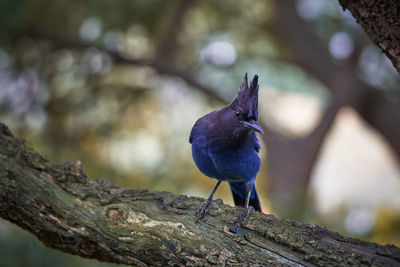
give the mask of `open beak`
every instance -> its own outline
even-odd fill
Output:
[[[259,124],[254,120],[249,120],[251,121],[243,121],[241,122],[243,126],[251,130],[253,130],[262,134],[263,134],[263,130]]]

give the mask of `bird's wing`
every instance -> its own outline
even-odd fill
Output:
[[[189,143],[192,144],[195,133],[198,126],[198,122],[197,120],[193,127],[190,134],[189,139]]]
[[[211,162],[212,163],[214,167],[218,174],[219,173],[220,175],[220,171],[215,161],[215,158],[210,148],[210,145],[208,145],[208,157]],[[221,177],[217,177],[217,179],[221,179]]]
[[[221,169],[221,158],[215,150],[217,141],[209,142],[211,141],[209,137],[208,138],[207,146],[207,151],[208,157],[213,165],[215,169],[218,174],[218,177],[215,177],[219,180],[223,180],[227,179],[227,176],[224,171],[222,167]]]

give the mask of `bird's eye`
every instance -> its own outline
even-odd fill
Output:
[[[240,113],[237,111],[236,110],[235,115],[238,119],[240,117]]]

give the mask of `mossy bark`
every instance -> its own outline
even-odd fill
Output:
[[[237,234],[230,233],[229,228],[240,209],[219,203],[215,204],[207,221],[195,224],[195,211],[204,199],[192,197],[179,196],[166,192],[153,192],[145,190],[124,189],[104,180],[91,180],[83,173],[80,162],[68,162],[62,165],[52,163],[25,145],[23,141],[15,138],[4,124],[0,124],[0,216],[31,232],[48,246],[69,253],[103,261],[140,266],[204,266],[211,265],[244,266],[253,265],[290,266],[387,265],[391,266],[400,265],[400,249],[391,244],[383,246],[358,240],[347,238],[318,226],[312,226],[256,212],[251,214],[245,227]]]

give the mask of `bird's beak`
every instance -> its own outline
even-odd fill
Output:
[[[263,130],[259,124],[254,120],[249,120],[251,121],[243,121],[241,122],[243,126],[251,130],[253,130],[262,134],[263,134]]]

